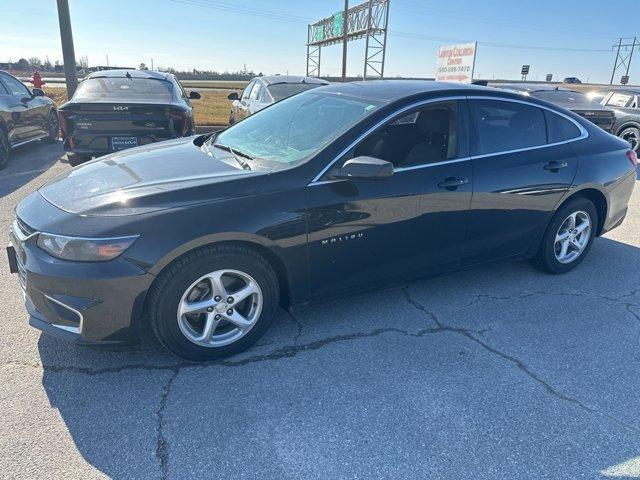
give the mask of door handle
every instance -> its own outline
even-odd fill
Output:
[[[552,161],[548,163],[543,167],[546,170],[554,171],[558,171],[560,169],[565,168],[569,165],[565,162]]]
[[[468,179],[463,177],[461,178],[449,177],[436,185],[440,188],[450,190],[454,190],[461,186],[469,183]]]

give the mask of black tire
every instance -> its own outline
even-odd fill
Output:
[[[634,151],[639,152],[640,146],[640,128],[632,126],[633,127],[626,127],[617,135],[621,138],[625,140],[630,143]]]
[[[589,199],[582,197],[577,197],[567,202],[558,209],[552,218],[545,233],[538,251],[532,262],[536,267],[546,272],[554,274],[560,274],[567,273],[583,261],[590,249],[594,240],[598,224],[598,215],[596,207]],[[555,246],[556,244],[556,236],[560,228],[568,217],[575,212],[586,212],[590,218],[591,225],[589,238],[587,244],[577,258],[567,263],[561,263],[556,256]]]
[[[75,167],[92,159],[90,156],[74,153],[68,153],[67,156],[68,162],[71,166]]]
[[[255,343],[268,329],[277,310],[279,295],[279,289],[276,275],[268,262],[258,253],[250,248],[237,245],[220,245],[201,248],[185,255],[168,266],[158,277],[149,294],[147,309],[151,325],[159,341],[168,349],[177,355],[192,361],[209,361],[228,357],[243,351]],[[192,283],[208,273],[225,269],[230,269],[243,272],[251,276],[259,286],[263,297],[263,305],[259,316],[251,329],[243,336],[234,342],[224,346],[201,346],[188,339],[179,328],[177,316],[179,301]]]
[[[0,126],[0,170],[5,168],[8,164],[11,153],[11,147],[9,141],[8,136],[5,130]]]
[[[59,137],[59,128],[58,117],[55,111],[53,109],[49,114],[47,118],[47,128],[48,136],[43,139],[43,143],[52,144],[57,142]]]

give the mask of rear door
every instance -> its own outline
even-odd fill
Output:
[[[466,219],[471,199],[471,161],[468,157],[465,117],[459,114],[458,100],[430,103],[394,119],[354,145],[334,164],[337,168],[354,156],[373,156],[394,163],[394,174],[388,178],[379,180],[359,179],[331,181],[330,173],[308,186],[309,252],[313,293],[318,296],[340,289],[351,289],[413,272],[431,272],[445,270],[458,266],[462,255],[467,224]]]
[[[570,187],[577,171],[577,159],[573,153],[570,141],[579,138],[587,133],[569,118],[527,102],[492,98],[471,98],[469,102],[474,133],[473,162],[474,187],[469,222],[468,240],[465,249],[463,264],[467,265],[524,254],[534,247],[559,202]]]

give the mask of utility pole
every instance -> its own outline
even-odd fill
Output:
[[[616,57],[613,68],[610,83],[612,86],[616,74],[616,70],[625,69],[624,75],[628,77],[631,61],[636,47],[640,47],[640,42],[637,37],[629,37],[625,38],[623,37],[619,39],[618,43],[613,46],[614,50],[617,46]],[[624,48],[624,52],[620,52],[622,48]],[[631,49],[629,52],[629,46]]]
[[[69,9],[68,0],[57,0],[58,13],[64,66],[68,99],[72,97],[77,87],[78,83],[74,48]]]
[[[348,11],[349,7],[348,4],[348,0],[345,0],[344,6],[343,21],[343,47],[342,70],[342,81],[345,82],[347,74],[347,52],[348,30]]]
[[[152,57],[151,59],[151,69],[153,72],[154,68],[154,62]]]

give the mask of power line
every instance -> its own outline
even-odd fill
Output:
[[[249,15],[271,20],[284,21],[294,23],[309,23],[315,21],[312,18],[303,16],[282,13],[274,11],[240,5],[231,5],[223,2],[210,0],[171,0],[172,2],[199,7],[214,9]],[[611,49],[588,49],[545,46],[486,41],[478,40],[478,44],[486,47],[546,51],[568,52],[579,53],[610,53]],[[416,34],[408,32],[389,30],[389,33],[396,37],[405,38],[410,38],[433,41],[460,42],[466,42],[471,40],[467,38],[457,38],[434,35]]]

